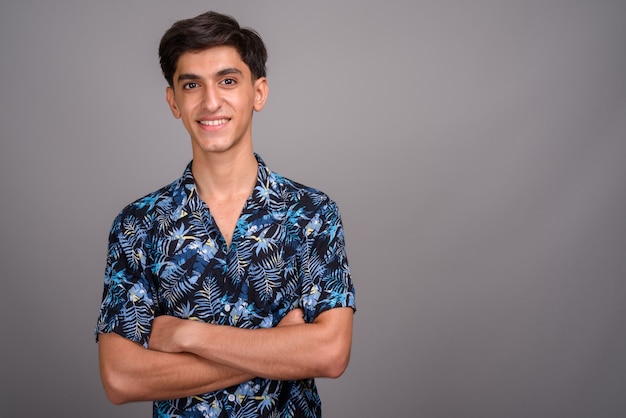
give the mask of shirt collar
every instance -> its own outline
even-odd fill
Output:
[[[176,207],[181,208],[197,207],[198,203],[202,202],[198,194],[194,177],[191,169],[193,161],[190,161],[187,165],[182,175],[173,185],[173,196]],[[258,164],[257,178],[255,187],[261,184],[267,185],[273,172],[267,166],[259,155],[255,153],[254,155]]]

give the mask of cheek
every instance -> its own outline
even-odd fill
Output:
[[[183,120],[193,121],[195,117],[194,114],[195,116],[194,108],[192,104],[188,102],[180,102],[182,103],[178,103],[178,112],[180,116]]]
[[[254,96],[249,96],[251,97],[240,98],[240,99],[237,103],[238,108],[239,108],[242,113],[249,113],[256,109],[257,105],[257,103]]]

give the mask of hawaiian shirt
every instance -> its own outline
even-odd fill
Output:
[[[110,232],[103,298],[95,334],[114,332],[147,347],[154,316],[166,315],[250,329],[273,327],[293,308],[303,308],[306,322],[312,322],[321,312],[338,307],[355,307],[354,291],[345,251],[343,227],[337,205],[324,193],[289,180],[271,171],[257,154],[258,170],[256,185],[237,222],[231,244],[227,245],[203,200],[199,197],[189,163],[181,178],[169,185],[130,204],[116,217]],[[154,417],[316,417],[321,415],[321,404],[314,380],[282,381],[256,378],[236,386],[187,398],[154,402]]]

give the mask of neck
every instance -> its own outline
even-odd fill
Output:
[[[250,195],[256,182],[258,164],[251,148],[236,152],[214,153],[202,153],[193,157],[192,170],[199,194],[205,201],[214,200],[226,200],[242,194]]]

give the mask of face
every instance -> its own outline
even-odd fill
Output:
[[[194,158],[198,158],[200,153],[223,153],[248,147],[252,149],[252,140],[251,136],[253,111],[259,111],[263,108],[268,92],[266,79],[262,77],[253,81],[250,70],[234,47],[220,46],[193,53],[184,53],[179,58],[173,80],[174,85],[166,89],[166,99],[175,118],[181,119],[191,138]]]

